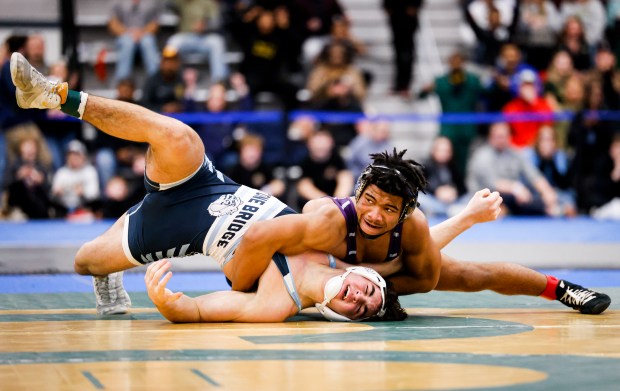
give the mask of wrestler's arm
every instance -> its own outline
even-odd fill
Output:
[[[192,298],[180,292],[173,292],[166,287],[173,273],[169,271],[171,263],[167,260],[151,263],[147,269],[145,280],[149,297],[163,316],[170,321],[176,323],[223,322],[276,322],[285,320],[287,313],[280,311],[269,311],[264,304],[264,300],[256,301],[256,293],[248,293],[232,291],[220,291]]]
[[[426,218],[420,210],[416,209],[403,223],[403,234],[401,259],[403,267],[402,274],[406,277],[398,278],[389,278],[395,284],[395,288],[399,295],[405,294],[422,293],[430,291],[437,285],[439,278],[441,266],[441,254],[438,247],[432,239]]]
[[[466,208],[456,215],[430,228],[430,234],[437,247],[442,249],[459,235],[476,224],[496,220],[501,211],[500,206],[503,200],[498,192],[492,192],[488,189],[484,189],[475,193],[467,205]]]
[[[319,209],[314,213],[287,215],[278,217],[274,219],[256,222],[249,227],[236,251],[233,260],[226,265],[225,273],[231,281],[233,290],[245,291],[251,288],[269,264],[274,253],[279,252],[286,255],[294,255],[310,250],[317,250],[327,252],[339,243],[339,239],[345,236],[339,224],[333,222],[342,219],[337,208],[327,206]]]

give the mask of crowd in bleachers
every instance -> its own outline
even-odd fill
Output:
[[[393,148],[389,121],[361,119],[342,121],[288,115],[299,109],[357,114],[369,111],[366,102],[372,74],[359,67],[356,59],[365,54],[368,48],[351,34],[351,21],[337,0],[135,0],[110,2],[108,30],[117,52],[113,82],[117,99],[139,104],[164,114],[203,113],[214,115],[275,109],[284,114],[277,120],[269,122],[240,119],[191,123],[205,144],[207,153],[219,169],[238,182],[267,191],[300,210],[306,200],[327,195],[351,196],[356,178],[369,161],[368,154]],[[520,215],[573,216],[579,214],[614,215],[613,200],[620,198],[620,122],[606,119],[595,112],[620,110],[620,64],[615,60],[620,53],[620,1],[461,0],[464,21],[474,38],[470,46],[449,56],[448,71],[414,94],[411,90],[418,14],[423,1],[383,1],[393,38],[394,78],[390,93],[413,105],[433,93],[439,98],[443,113],[502,112],[508,120],[454,123],[443,122],[425,164],[430,185],[420,199],[421,209],[429,215],[447,216],[461,209],[471,193],[485,186],[502,193],[506,213]],[[117,217],[145,194],[142,184],[146,145],[123,141],[97,131],[95,137],[86,137],[81,122],[68,120],[61,111],[20,110],[16,105],[7,62],[11,52],[20,51],[44,74],[77,88],[80,84],[65,61],[45,65],[40,34],[14,35],[5,41],[0,80],[0,167],[2,216],[15,219],[32,218],[92,219]],[[163,12],[174,12],[178,17],[174,33],[163,37],[159,24]],[[240,63],[228,63],[225,55],[234,48],[243,53]],[[567,120],[553,120],[552,113],[571,113]],[[200,99],[200,89],[206,87],[206,99]],[[518,117],[535,113],[543,116]]]

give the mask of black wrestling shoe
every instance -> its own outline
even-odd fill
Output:
[[[579,311],[583,314],[600,314],[608,308],[611,302],[610,298],[608,295],[590,290],[579,285],[562,280],[560,280],[556,289],[556,294],[557,300],[561,302],[565,305]]]

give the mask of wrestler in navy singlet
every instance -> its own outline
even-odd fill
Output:
[[[329,197],[339,208],[345,219],[347,227],[347,235],[346,239],[347,247],[347,251],[346,256],[343,261],[350,264],[355,264],[359,262],[356,259],[356,232],[358,221],[354,202],[349,198],[343,198]],[[392,230],[392,234],[385,262],[391,261],[401,253],[401,241],[402,221]]]
[[[222,268],[231,259],[237,246],[251,222],[270,219],[280,215],[296,213],[276,198],[257,190],[236,183],[215,169],[206,155],[204,162],[195,173],[180,181],[169,184],[158,184],[145,177],[146,196],[140,203],[129,209],[125,219],[125,231],[123,237],[123,249],[129,260],[137,265],[144,264],[165,258],[178,257],[199,253],[213,257]]]

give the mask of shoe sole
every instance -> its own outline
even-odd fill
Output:
[[[611,303],[611,299],[607,296],[607,300],[603,301],[600,303],[591,308],[582,308],[579,313],[593,315],[597,315],[603,312],[609,307]]]

